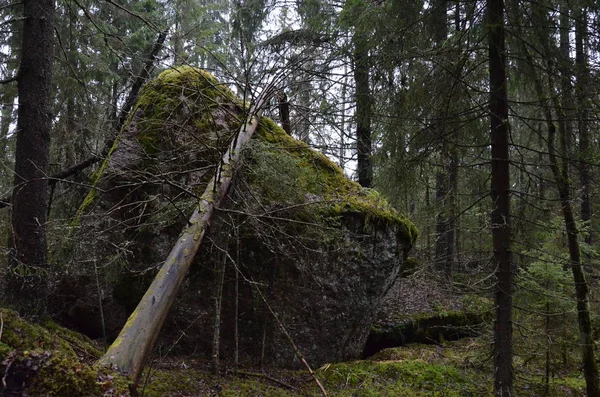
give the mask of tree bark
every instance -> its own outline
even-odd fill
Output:
[[[435,231],[436,229],[435,252],[434,262],[436,270],[444,273],[447,278],[451,279],[452,270],[449,264],[448,251],[452,249],[448,247],[449,240],[449,216],[448,214],[449,176],[446,172],[446,167],[439,167],[436,171],[435,198],[438,211],[436,216]],[[440,162],[445,162],[445,159]]]
[[[555,146],[556,132],[556,126],[553,120],[551,107],[545,100],[542,82],[534,73],[534,85],[540,101],[543,105],[544,116],[548,130],[548,154],[550,162],[550,166],[557,188],[567,234],[567,242],[569,254],[569,261],[568,265],[571,269],[575,285],[577,304],[578,326],[579,330],[583,369],[588,397],[600,397],[600,387],[598,367],[595,358],[595,346],[592,336],[589,301],[589,290],[582,264],[581,253],[578,237],[578,230],[571,202],[571,187],[569,165],[569,160],[566,154],[568,149],[567,125],[561,105],[557,96],[552,97],[553,105],[558,113],[559,139],[563,160],[559,160]],[[533,70],[534,65],[531,57],[524,46],[524,55]],[[555,87],[550,74],[548,78],[550,92],[554,91]],[[544,49],[548,52],[547,42]]]
[[[577,235],[579,233],[571,204],[568,163],[565,159],[561,170],[554,145],[556,130],[554,123],[549,123],[548,140],[549,155],[551,167],[557,186],[566,230],[569,254],[569,263],[573,276],[577,301],[578,324],[580,335],[580,342],[584,375],[586,381],[587,397],[600,397],[600,388],[598,368],[595,358],[595,345],[592,336],[589,301],[589,290],[582,264],[580,247]],[[565,129],[559,126],[561,145],[564,149],[566,145]]]
[[[354,69],[355,89],[356,113],[357,165],[358,183],[364,187],[371,187],[373,182],[373,171],[371,158],[372,150],[372,133],[371,129],[372,103],[369,78],[370,68],[366,36],[361,27],[357,27],[353,38],[354,44]]]
[[[290,137],[292,134],[290,118],[290,105],[287,96],[282,89],[277,95],[278,103],[279,114],[282,127],[286,132]]]
[[[586,244],[591,244],[593,240],[593,234],[591,222],[592,216],[592,210],[591,191],[592,187],[590,163],[590,138],[588,118],[589,117],[587,88],[589,83],[589,72],[587,51],[585,47],[584,42],[587,36],[587,12],[582,9],[576,15],[575,41],[576,43],[576,56],[575,60],[576,68],[576,84],[578,131],[579,135],[580,170],[581,190],[581,218],[584,223],[590,227],[589,231],[585,238]]]
[[[201,198],[197,207],[153,282],[130,317],[117,338],[100,361],[100,364],[116,366],[119,370],[131,376],[133,383],[137,384],[145,361],[151,351],[193,259],[200,246],[215,209],[224,199],[230,186],[235,165],[243,146],[252,136],[258,125],[263,105],[267,102],[264,94],[250,110],[248,121],[242,126],[236,139],[233,139],[216,172]]]
[[[50,134],[52,125],[51,104],[51,91],[54,38],[54,0],[25,0],[24,5],[24,20],[20,67],[18,81],[18,93],[19,99],[15,161],[15,175],[12,202],[12,252],[10,252],[8,281],[6,290],[8,301],[27,314],[44,314],[46,310],[47,284],[46,286],[47,258],[46,225],[47,215],[48,191],[47,171],[49,166],[50,144]]]
[[[435,119],[433,126],[435,139],[440,141],[439,147],[440,165],[436,167],[436,202],[438,209],[436,220],[436,238],[434,263],[437,270],[443,273],[448,281],[452,281],[455,253],[455,228],[456,224],[454,217],[455,192],[453,187],[457,183],[456,178],[455,155],[451,149],[446,130],[446,125],[448,121],[451,107],[449,102],[453,100],[454,89],[449,82],[449,76],[445,74],[443,68],[439,67],[436,76],[439,98],[443,98],[434,115]],[[447,0],[436,0],[432,3],[431,18],[431,26],[433,30],[434,42],[435,47],[438,52],[437,56],[439,65],[446,64],[447,55],[443,53],[442,46],[448,35],[448,19],[447,10],[448,4]]]
[[[493,204],[492,217],[492,234],[497,284],[495,293],[496,315],[494,331],[494,395],[500,397],[514,396],[513,383],[512,308],[512,291],[513,269],[511,253],[509,153],[509,132],[504,24],[504,0],[487,0],[487,12],[489,31],[489,60],[491,139],[491,196]]]

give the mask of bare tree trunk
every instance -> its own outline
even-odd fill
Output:
[[[47,172],[49,168],[50,142],[50,134],[52,125],[51,104],[52,72],[54,40],[54,0],[29,0],[24,2],[24,22],[18,85],[19,102],[12,207],[12,250],[9,260],[10,271],[8,275],[7,291],[7,300],[27,314],[42,314],[46,312],[47,278],[47,251],[46,228],[48,197],[48,187]]]
[[[461,256],[462,246],[461,244],[460,221],[459,211],[460,205],[458,193],[459,185],[459,170],[458,155],[455,150],[452,152],[451,171],[450,178],[451,194],[452,216],[450,223],[450,227],[452,231],[452,241],[453,247],[452,265],[460,264],[462,260]]]
[[[193,259],[200,246],[215,209],[224,199],[230,186],[236,162],[243,146],[252,136],[258,125],[260,115],[270,93],[268,88],[250,111],[248,120],[241,128],[237,137],[233,139],[214,176],[208,185],[197,207],[153,282],[128,320],[118,337],[101,359],[100,364],[116,366],[119,370],[131,376],[134,384],[138,381],[146,359],[151,351]]]
[[[455,201],[453,187],[456,176],[453,165],[454,157],[448,142],[446,127],[450,107],[448,103],[444,104],[440,103],[439,109],[434,114],[435,119],[433,126],[435,137],[439,142],[439,164],[436,168],[436,203],[438,210],[436,218],[436,227],[435,262],[437,270],[444,273],[447,280],[451,282],[454,264],[455,224],[453,220],[454,205]],[[438,52],[437,56],[440,64],[447,58],[442,50],[442,46],[448,35],[448,17],[447,12],[448,4],[447,0],[436,0],[432,2],[431,17],[431,26],[433,30],[435,47]],[[449,102],[453,96],[453,88],[449,85],[448,77],[441,68],[436,73],[440,81],[438,87],[439,91],[438,96]]]
[[[587,36],[587,12],[584,10],[579,10],[576,19],[575,39],[576,45],[576,87],[579,141],[580,164],[581,196],[581,218],[583,222],[589,225],[590,229],[585,238],[586,243],[591,244],[593,240],[593,232],[591,223],[592,215],[591,186],[590,154],[590,138],[588,118],[589,116],[587,97],[589,78],[589,74],[587,50],[585,47],[584,42]]]
[[[240,261],[240,247],[239,224],[236,217],[235,231],[236,243],[236,254],[234,266],[235,277],[234,282],[234,361],[234,370],[237,371],[239,366],[239,331],[238,327],[239,321],[239,274],[240,270],[238,268]]]
[[[498,397],[513,396],[513,378],[512,311],[512,291],[513,269],[511,253],[510,204],[509,134],[506,64],[504,24],[504,0],[487,0],[487,14],[489,30],[489,65],[491,132],[491,196],[493,205],[492,216],[492,234],[497,284],[495,296],[496,316],[494,331],[494,394]]]
[[[535,89],[540,101],[543,105],[544,116],[548,130],[548,151],[550,166],[557,187],[567,234],[567,242],[569,253],[569,264],[574,278],[577,306],[578,322],[583,369],[588,397],[600,397],[600,387],[598,367],[595,358],[595,346],[592,336],[589,302],[589,290],[582,264],[581,253],[578,237],[578,230],[571,202],[571,184],[569,166],[568,150],[567,121],[561,105],[556,95],[551,96],[552,104],[558,113],[559,127],[559,139],[563,160],[559,161],[554,142],[556,138],[556,128],[552,115],[552,109],[545,99],[542,82],[535,72],[533,71]],[[550,45],[546,36],[541,36],[543,48],[547,56],[551,56]],[[545,16],[541,13],[546,11],[537,9],[537,20],[539,26],[544,26]],[[548,90],[553,93],[555,88],[551,72],[548,76]],[[525,46],[523,46],[525,57],[533,69],[534,64]]]
[[[222,307],[223,293],[227,258],[226,254],[223,254],[223,260],[220,267],[217,262],[215,272],[216,285],[215,292],[215,308],[213,329],[213,349],[212,353],[213,361],[213,370],[215,375],[219,375],[220,351],[220,331]]]
[[[589,291],[582,264],[580,247],[577,235],[578,231],[571,203],[568,164],[565,159],[562,171],[559,166],[554,145],[556,131],[553,122],[549,126],[548,146],[552,171],[557,184],[566,230],[570,261],[570,265],[575,283],[579,331],[584,375],[586,381],[587,397],[600,397],[600,391],[599,374],[594,352],[595,346],[592,336],[589,302]],[[560,127],[562,146],[566,146],[565,131]]]
[[[369,79],[370,65],[368,50],[366,40],[366,34],[362,32],[360,27],[357,27],[353,38],[354,44],[354,77],[355,81],[356,115],[357,162],[358,183],[364,187],[371,187],[373,182],[373,171],[371,158],[372,150],[371,124],[372,102]]]
[[[279,113],[280,119],[282,127],[285,130],[287,134],[291,136],[292,134],[290,118],[290,108],[287,96],[283,90],[282,90],[277,94]]]
[[[436,206],[438,211],[436,215],[435,229],[436,233],[435,248],[435,254],[434,261],[436,270],[442,272],[447,276],[451,275],[451,270],[447,267],[448,239],[448,205],[447,201],[448,197],[448,186],[449,182],[445,167],[439,166],[436,171],[435,198]],[[439,162],[445,162],[445,159]]]

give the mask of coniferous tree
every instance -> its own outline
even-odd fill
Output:
[[[27,0],[24,4],[24,15],[23,37],[21,49],[21,60],[18,77],[18,93],[19,99],[16,149],[15,156],[15,175],[12,202],[12,250],[9,260],[9,282],[7,288],[8,299],[25,312],[31,314],[44,314],[46,310],[47,286],[47,250],[46,227],[48,198],[47,189],[48,183],[47,179],[50,151],[50,136],[52,124],[51,97],[54,39],[54,2],[50,0]]]
[[[512,299],[513,267],[511,253],[510,202],[509,136],[506,61],[504,27],[504,0],[487,0],[487,12],[489,31],[489,76],[490,98],[489,107],[491,123],[491,166],[492,230],[494,257],[494,263],[496,271],[496,290],[495,295],[496,315],[494,331],[494,394],[499,397],[513,396],[513,392]]]

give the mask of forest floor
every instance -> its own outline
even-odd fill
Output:
[[[369,359],[325,365],[315,370],[315,374],[322,383],[329,396],[349,397],[394,396],[458,396],[491,396],[493,383],[489,342],[486,338],[465,338],[460,340],[441,344],[414,344],[384,350]],[[245,369],[236,374],[232,371],[225,371],[219,376],[215,376],[205,363],[198,362],[180,357],[148,371],[138,390],[141,396],[170,396],[175,397],[190,396],[276,396],[280,397],[297,396],[321,396],[322,394],[307,371],[293,371],[278,369]],[[557,375],[546,384],[543,371],[526,365],[516,365],[516,396],[585,396],[585,384],[581,375],[576,373]]]
[[[322,383],[329,396],[350,397],[399,396],[442,396],[446,397],[473,396],[491,396],[493,386],[491,321],[477,329],[478,337],[465,337],[452,341],[441,339],[416,344],[403,339],[401,346],[384,349],[366,359],[349,362],[326,364],[315,370],[315,374]],[[307,371],[294,371],[271,368],[246,368],[237,372],[230,368],[223,369],[219,376],[214,375],[209,364],[183,357],[168,360],[148,371],[139,389],[141,396],[281,396],[322,396],[314,380]],[[491,301],[449,287],[443,280],[435,280],[425,272],[402,280],[389,291],[377,316],[375,327],[391,327],[413,321],[438,317],[449,317],[449,313],[461,313],[477,310],[491,311]],[[526,349],[518,349],[515,359],[515,392],[517,396],[585,396],[585,383],[577,364],[577,351],[568,352],[566,361],[558,363],[556,359],[550,360],[547,368],[544,358],[533,344]],[[519,343],[524,341],[517,336]]]
[[[348,397],[405,396],[475,397],[492,395],[493,376],[491,322],[477,329],[479,335],[451,341],[442,337],[426,339],[428,343],[413,343],[403,338],[400,346],[383,349],[363,360],[326,364],[313,370],[329,396]],[[102,368],[99,375],[93,364],[102,353],[87,338],[50,323],[42,326],[24,322],[13,312],[1,309],[0,354],[2,384],[0,394],[11,396],[130,396],[124,377]],[[274,368],[241,368],[236,372],[229,363],[223,363],[217,376],[212,369],[211,363],[188,356],[171,356],[152,363],[143,375],[137,389],[137,395],[147,397],[169,396],[278,397],[304,396],[317,397],[323,395],[312,376],[305,370],[289,370]],[[544,344],[522,338],[521,332],[515,332],[515,396],[585,396],[585,383],[579,367],[576,345],[556,344],[551,352]],[[446,314],[473,310],[473,306],[489,311],[489,306],[469,303],[469,299],[424,275],[415,275],[390,291],[374,328],[390,326],[397,320],[402,324],[424,324],[432,317],[453,317]]]

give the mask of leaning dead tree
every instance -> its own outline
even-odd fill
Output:
[[[114,342],[100,361],[100,365],[110,365],[130,376],[134,384],[139,380],[145,361],[151,351],[190,266],[201,244],[214,212],[226,196],[231,183],[234,169],[244,144],[248,142],[257,128],[263,107],[271,96],[271,88],[264,91],[250,110],[247,117],[238,134],[234,137],[215,172],[215,174],[207,186],[195,210],[152,283]]]

